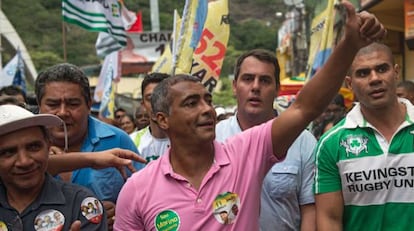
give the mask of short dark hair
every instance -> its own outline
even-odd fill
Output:
[[[183,74],[180,74],[167,78],[159,83],[154,89],[151,99],[151,106],[154,114],[161,112],[165,113],[169,115],[170,109],[173,99],[170,92],[172,86],[173,86],[178,83],[183,82],[192,82],[201,83],[199,78],[189,75]]]
[[[399,88],[400,87],[405,89],[410,92],[414,93],[414,82],[407,80],[403,81],[402,81],[398,83],[397,88]]]
[[[165,79],[169,77],[170,75],[163,73],[153,72],[155,73],[146,74],[143,81],[142,80],[141,89],[141,93],[143,99],[144,97],[144,92],[147,86],[152,83],[158,83]]]
[[[116,118],[121,118],[116,116],[118,115],[115,115],[119,112],[124,112],[126,114],[127,113],[125,109],[121,108],[117,108],[114,112],[114,117]]]
[[[121,108],[117,108],[114,112],[114,114],[120,111],[122,112],[126,112],[126,110],[120,107]]]
[[[126,113],[125,116],[122,117],[122,119],[126,117],[130,119],[129,120],[134,124],[134,127],[136,127],[136,125],[134,121],[135,120],[134,116],[130,115],[132,114]]]
[[[66,63],[61,63],[63,64],[58,64],[51,67],[40,73],[37,78],[35,82],[35,91],[38,103],[40,104],[41,100],[44,95],[45,91],[45,84],[52,82],[68,82],[72,83],[77,84],[81,87],[82,93],[86,102],[87,103],[91,102],[91,98],[90,87],[88,78],[84,72],[78,67],[72,64]]]
[[[27,107],[23,104],[23,106],[16,97],[7,95],[1,95],[0,98],[0,105],[4,105],[8,104],[15,105],[25,108]]]
[[[18,87],[20,86],[12,85],[8,85],[10,86],[5,86],[0,89],[0,96],[7,95],[7,96],[11,96],[22,95],[24,99],[25,102],[27,102],[26,94],[25,93],[22,88]]]
[[[275,54],[269,51],[262,49],[254,49],[244,53],[240,56],[239,57],[236,62],[234,72],[234,76],[235,80],[237,80],[239,76],[242,63],[248,57],[252,56],[261,61],[262,62],[268,63],[273,65],[275,70],[274,74],[276,86],[278,90],[280,87],[280,67],[277,58]]]
[[[386,54],[390,60],[389,60],[393,66],[395,64],[395,60],[394,56],[390,47],[380,42],[375,42],[360,49],[357,53],[355,57],[355,58],[359,56],[369,54],[376,51],[380,51],[386,53]],[[352,76],[353,68],[352,64],[348,71],[348,76]]]

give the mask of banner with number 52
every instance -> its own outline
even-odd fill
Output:
[[[208,5],[208,14],[205,23],[203,32],[197,48],[194,52],[193,57],[193,61],[191,71],[191,75],[196,76],[201,79],[202,82],[207,88],[211,92],[216,85],[221,71],[222,64],[224,59],[230,32],[229,17],[228,4],[228,0],[217,0],[215,1],[210,1]]]
[[[228,0],[210,0],[208,4],[208,13],[199,43],[192,55],[193,59],[190,74],[198,77],[211,93],[217,83],[221,70],[222,64],[224,59],[230,32],[228,4]],[[168,43],[162,55],[153,66],[151,72],[158,72],[170,74],[172,69],[172,51]],[[181,73],[179,68],[176,73]],[[185,55],[191,55],[186,53]]]

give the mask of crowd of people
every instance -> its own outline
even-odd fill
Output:
[[[212,95],[197,78],[183,74],[171,75],[159,73],[146,74],[141,86],[142,100],[134,115],[121,108],[116,108],[112,124],[90,115],[92,100],[87,76],[76,66],[65,63],[55,65],[40,73],[35,82],[35,90],[38,107],[36,112],[26,110],[26,94],[20,89],[11,85],[0,90],[0,230],[263,230],[330,230],[410,230],[414,181],[410,154],[414,153],[412,131],[414,124],[414,83],[400,80],[400,72],[389,47],[379,42],[386,34],[386,30],[374,15],[365,12],[357,13],[350,2],[342,1],[347,13],[344,34],[326,63],[301,90],[292,104],[279,114],[273,104],[280,90],[280,66],[273,52],[257,49],[244,52],[236,61],[232,88],[237,101],[235,113],[224,117],[217,116]],[[357,97],[352,108],[345,108],[344,97],[337,92],[344,81]]]

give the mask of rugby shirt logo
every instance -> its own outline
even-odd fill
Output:
[[[361,136],[348,136],[345,140],[341,140],[340,145],[344,147],[348,157],[349,155],[349,153],[353,154],[357,156],[363,151],[368,152],[367,148],[367,144],[368,138]]]

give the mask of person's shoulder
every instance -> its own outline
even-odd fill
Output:
[[[129,139],[129,135],[126,132],[119,128],[115,126],[104,122],[90,116],[90,122],[95,128],[99,135],[105,136],[105,134],[110,135],[120,136],[123,137],[128,137]]]
[[[133,184],[142,185],[140,186],[147,185],[149,181],[157,180],[155,179],[164,174],[164,172],[162,168],[162,156],[156,160],[150,161],[147,165],[146,163],[145,167],[138,171],[132,174],[132,176],[127,180],[135,183]]]
[[[232,123],[235,118],[235,115],[233,115],[228,118],[217,122],[216,127],[216,129],[223,129],[228,127],[231,126]]]
[[[142,129],[137,131],[137,135],[135,136],[139,137],[140,140],[142,136],[143,137],[148,136],[152,137],[149,127],[148,125],[147,127],[146,127]]]
[[[96,118],[92,116],[89,116],[88,121],[88,129],[92,129],[98,131],[96,132],[103,133],[108,132],[123,131],[113,125],[107,123]]]
[[[315,143],[317,142],[315,137],[311,132],[306,129],[302,131],[296,139],[294,143],[297,142],[310,142]]]
[[[236,117],[233,115],[226,119],[222,120],[217,123],[215,128],[216,136],[216,140],[223,142],[229,138],[240,132],[241,132],[241,130],[238,125]]]

